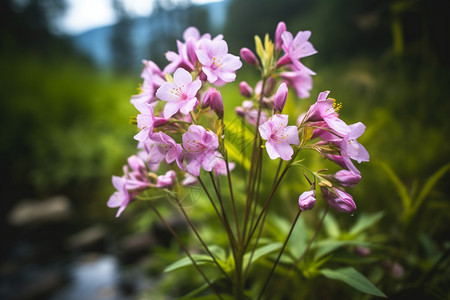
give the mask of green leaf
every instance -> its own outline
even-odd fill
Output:
[[[370,243],[365,242],[350,240],[341,240],[343,241],[338,240],[326,239],[328,240],[323,240],[316,243],[314,247],[318,250],[315,254],[315,259],[319,258],[330,253],[339,248],[345,246],[359,246],[370,247],[373,245]]]
[[[329,236],[334,238],[338,238],[341,234],[341,232],[338,224],[334,218],[331,214],[328,214],[325,219],[324,222],[324,228],[328,235]]]
[[[423,201],[428,195],[433,188],[441,178],[442,177],[444,176],[446,172],[450,170],[450,164],[446,164],[448,165],[445,165],[441,168],[428,179],[421,191],[413,206],[412,214],[414,214],[420,206]]]
[[[361,215],[358,219],[356,223],[351,229],[348,235],[355,236],[357,235],[366,229],[372,226],[376,223],[383,217],[384,213],[385,212],[380,212],[370,215]]]
[[[188,266],[193,265],[192,261],[189,257],[185,257],[171,264],[164,269],[164,272],[170,272],[180,268]],[[192,255],[192,257],[198,265],[204,264],[206,263],[213,262],[213,260],[210,256],[198,254],[199,255]]]
[[[255,250],[255,251],[252,258],[252,263],[259,259],[260,258],[265,256],[281,248],[282,247],[282,243],[279,242],[266,245]],[[244,261],[243,259],[244,266],[248,264],[251,254],[251,252],[249,252],[244,255]]]
[[[393,170],[388,164],[383,162],[379,162],[379,164],[390,178],[395,186],[400,197],[402,201],[403,205],[405,209],[409,209],[411,205],[412,201],[411,197],[408,194],[407,190],[405,186],[397,175]]]
[[[375,296],[387,298],[387,296],[380,290],[370,281],[367,278],[352,267],[348,267],[346,268],[342,268],[333,270],[329,269],[323,269],[319,272],[324,276],[330,279],[343,281],[345,283],[358,290],[367,294],[373,295]]]

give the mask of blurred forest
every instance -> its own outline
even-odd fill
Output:
[[[450,276],[450,242],[448,234],[450,211],[449,170],[450,156],[450,100],[445,91],[450,81],[450,2],[443,0],[340,0],[309,1],[305,0],[262,1],[258,0],[230,0],[223,34],[231,53],[238,54],[240,47],[254,48],[254,35],[274,34],[277,22],[284,20],[289,31],[312,30],[311,41],[320,54],[304,60],[317,74],[313,79],[314,86],[310,99],[305,99],[292,109],[307,109],[321,90],[331,90],[331,96],[343,102],[342,116],[351,123],[361,120],[368,128],[361,140],[371,155],[371,162],[361,165],[364,181],[353,191],[359,212],[384,212],[383,222],[371,230],[386,236],[387,250],[378,252],[379,258],[400,262],[404,266],[406,274],[402,281],[381,282],[381,288],[394,299],[407,299],[414,294],[429,299],[444,299],[449,296]],[[132,137],[136,129],[128,122],[136,112],[129,102],[140,82],[140,59],[152,59],[161,66],[165,65],[163,52],[176,49],[175,39],[181,39],[186,24],[196,26],[203,32],[222,33],[206,21],[207,10],[202,7],[190,7],[188,2],[178,9],[159,1],[151,17],[166,13],[169,17],[147,51],[148,57],[135,57],[129,38],[133,21],[119,0],[113,1],[119,22],[113,26],[111,42],[112,64],[107,67],[98,68],[93,59],[73,48],[72,37],[52,34],[52,20],[67,8],[63,0],[29,0],[22,7],[12,0],[0,1],[0,156],[2,172],[1,233],[11,247],[2,247],[2,260],[9,259],[19,231],[7,222],[7,217],[15,203],[24,198],[43,199],[56,195],[65,195],[71,200],[78,220],[86,223],[113,222],[115,211],[106,208],[106,202],[113,189],[110,182],[112,174],[119,174],[126,158],[134,152],[136,144]],[[227,88],[222,92],[225,100],[229,95],[228,110],[242,102],[241,96]],[[238,73],[238,80],[255,81],[255,72],[243,70]],[[344,224],[351,223],[352,219],[341,218]]]

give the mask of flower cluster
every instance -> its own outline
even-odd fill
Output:
[[[165,56],[170,62],[162,71],[153,61],[143,60],[144,68],[141,74],[143,80],[139,94],[131,97],[131,102],[139,112],[135,120],[139,131],[134,137],[138,142],[139,156],[134,155],[127,159],[132,172],[125,165],[123,177],[113,176],[113,184],[117,191],[109,198],[108,207],[120,207],[117,216],[143,191],[150,188],[170,188],[176,181],[177,173],[185,173],[184,184],[191,184],[196,182],[195,176],[199,176],[201,167],[208,172],[214,171],[218,174],[226,174],[225,162],[219,150],[219,139],[216,133],[197,123],[197,118],[212,111],[221,119],[223,118],[223,105],[221,93],[212,86],[205,92],[206,85],[220,86],[235,80],[235,72],[242,64],[239,57],[228,53],[228,46],[221,35],[212,39],[209,34],[201,35],[197,28],[189,27],[184,33],[184,42],[177,41],[178,52],[168,51]],[[233,169],[234,163],[229,163],[228,169]],[[159,175],[160,170],[167,170],[165,174]],[[166,162],[166,167],[160,167],[161,162]]]
[[[310,188],[299,195],[297,214],[285,242],[259,295],[259,300],[282,255],[291,233],[302,211],[313,209],[316,202],[316,191],[321,193],[326,205],[339,211],[354,213],[356,206],[352,196],[344,190],[354,186],[361,180],[361,174],[354,164],[369,160],[369,154],[357,140],[365,132],[365,126],[360,122],[348,125],[339,117],[340,104],[328,97],[329,91],[322,92],[308,110],[289,123],[289,114],[283,111],[289,99],[289,89],[299,98],[309,97],[312,86],[312,75],[316,74],[302,63],[302,58],[318,53],[309,41],[312,32],[300,31],[294,35],[287,30],[285,23],[280,22],[276,28],[274,42],[266,35],[263,42],[259,36],[255,37],[255,52],[247,48],[241,48],[240,57],[228,53],[228,45],[221,35],[213,38],[208,34],[201,35],[195,27],[189,27],[183,34],[184,41],[177,41],[177,51],[166,52],[168,63],[162,70],[152,61],[144,60],[140,93],[131,97],[131,102],[139,113],[133,119],[139,130],[134,137],[138,142],[139,154],[130,156],[122,177],[112,176],[112,182],[117,191],[110,197],[107,206],[117,208],[117,218],[135,199],[148,199],[147,191],[161,189],[169,195],[178,196],[180,187],[200,184],[212,206],[227,236],[234,262],[219,262],[190,220],[180,201],[176,203],[207,254],[233,289],[236,299],[248,299],[244,294],[245,279],[263,230],[270,202],[275,198],[276,192],[289,168],[295,166],[301,167]],[[261,72],[261,79],[253,85],[243,81],[238,84],[243,100],[230,119],[240,119],[240,137],[233,141],[232,136],[238,133],[230,129],[220,87],[236,80],[236,70],[242,67],[241,59]],[[316,150],[324,158],[336,163],[341,169],[334,174],[324,169],[314,172],[305,165],[299,155],[302,149]],[[211,289],[215,289],[181,240],[177,238],[191,262],[197,269]],[[262,174],[273,167],[272,160],[278,160],[279,166],[269,184],[262,183]],[[156,207],[149,201],[151,207],[175,237],[176,233],[163,218]],[[233,181],[239,178],[247,185],[245,189],[233,189]],[[220,175],[226,176],[228,189],[221,188]],[[244,197],[235,196],[235,190],[248,192]],[[234,270],[224,271],[223,265],[232,265]],[[248,141],[248,131],[252,134],[250,147]],[[236,140],[244,141],[236,147]],[[262,189],[270,190],[267,194]]]
[[[134,137],[138,142],[139,154],[129,158],[122,177],[113,176],[113,185],[117,189],[108,202],[109,207],[120,207],[117,216],[143,191],[152,188],[169,188],[176,183],[177,176],[184,176],[183,184],[195,184],[202,170],[219,175],[227,175],[234,166],[226,157],[224,126],[224,108],[222,96],[218,88],[236,80],[236,71],[243,66],[239,57],[228,53],[228,46],[222,35],[212,38],[210,34],[201,35],[195,27],[189,27],[183,34],[184,41],[177,41],[177,52],[169,51],[165,55],[169,63],[161,70],[153,61],[143,60],[144,68],[141,75],[143,79],[139,94],[131,97],[131,102],[139,112],[135,120],[139,131]],[[240,82],[239,90],[244,99],[241,106],[236,107],[236,115],[244,120],[264,142],[264,146],[270,159],[280,159],[290,164],[294,162],[300,149],[305,148],[317,150],[324,157],[344,168],[333,175],[313,172],[314,180],[310,181],[311,189],[301,194],[298,200],[301,210],[312,209],[315,203],[317,183],[321,188],[321,192],[328,205],[341,211],[352,212],[356,209],[353,199],[344,189],[358,183],[362,176],[351,160],[360,162],[369,160],[368,152],[357,140],[366,128],[361,122],[349,125],[339,118],[338,111],[340,107],[334,99],[328,98],[329,91],[320,93],[317,100],[306,113],[299,116],[296,125],[289,125],[289,115],[282,113],[291,88],[300,99],[308,97],[312,88],[312,75],[316,74],[302,63],[302,58],[318,53],[309,40],[311,31],[299,31],[295,36],[288,31],[284,22],[280,22],[276,28],[274,44],[267,34],[263,42],[259,37],[255,36],[256,54],[248,48],[242,48],[240,52],[242,60],[261,71],[263,78],[252,87],[245,81]]]

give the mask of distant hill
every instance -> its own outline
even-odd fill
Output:
[[[195,26],[199,28],[202,33],[209,32],[215,35],[223,31],[226,22],[229,0],[184,8],[178,8],[171,10],[162,10],[148,17],[135,18],[130,20],[129,36],[128,41],[132,58],[133,64],[132,68],[141,68],[141,59],[161,60],[163,57],[163,51],[172,50],[176,51],[176,46],[175,39],[182,39],[182,34],[185,28],[189,26]],[[117,25],[111,25],[93,29],[78,35],[72,37],[72,43],[76,49],[90,57],[95,64],[102,68],[109,68],[113,66],[113,50],[111,40],[113,38]]]

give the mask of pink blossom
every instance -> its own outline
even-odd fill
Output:
[[[144,68],[141,74],[141,78],[145,79],[141,87],[141,93],[138,94],[131,97],[131,101],[133,104],[140,103],[151,103],[156,101],[155,94],[155,90],[165,82],[162,72],[159,68],[153,61],[143,60]]]
[[[307,71],[301,70],[295,71],[289,71],[281,72],[280,75],[286,82],[296,90],[296,93],[299,98],[306,98],[310,96],[310,92],[309,92],[312,88],[312,80],[311,73],[310,75]]]
[[[286,24],[282,21],[278,23],[275,33],[275,50],[278,51],[281,49],[282,45],[283,42],[281,37],[283,33],[287,30]]]
[[[284,160],[290,160],[294,152],[290,144],[299,145],[298,128],[295,126],[287,126],[288,122],[288,115],[282,115],[276,114],[271,117],[268,121],[263,124],[259,126],[259,130],[261,137],[267,141],[265,144],[266,149],[270,158],[273,159],[280,157]]]
[[[182,180],[181,184],[184,186],[188,186],[195,185],[198,181],[197,177],[194,176],[189,173],[185,173],[185,178]]]
[[[116,207],[120,207],[116,215],[118,218],[125,209],[130,202],[130,195],[126,187],[126,178],[124,177],[112,176],[112,182],[117,191],[113,193],[113,194],[109,199],[107,203],[107,206],[112,208]]]
[[[164,108],[164,112],[163,113],[165,118],[169,118],[179,111],[180,111],[184,114],[189,114],[197,104],[197,100],[196,95],[202,84],[199,78],[193,81],[190,73],[184,69],[178,68],[174,74],[174,82],[166,82],[156,91],[156,96],[160,99],[167,102]]]
[[[168,170],[165,175],[161,175],[157,177],[157,181],[156,186],[158,188],[168,187],[172,185],[174,182],[175,177],[176,179],[176,173],[172,170]]]
[[[359,122],[354,124],[349,125],[350,130],[349,134],[342,139],[341,146],[341,156],[348,157],[360,163],[363,161],[369,161],[369,154],[362,144],[360,144],[356,139],[360,137],[364,132],[366,127],[363,123]]]
[[[300,63],[299,59],[305,57],[315,54],[317,52],[312,45],[308,40],[311,35],[311,31],[299,31],[294,39],[293,35],[288,31],[286,31],[281,34],[281,36],[283,43],[282,47],[290,61],[299,71],[306,68],[303,64]]]
[[[152,165],[157,164],[164,160],[169,164],[175,161],[180,169],[183,169],[182,158],[182,149],[181,145],[177,144],[173,138],[161,131],[151,135],[144,145],[148,153],[148,162]]]
[[[191,125],[186,133],[182,136],[184,152],[184,156],[187,162],[187,171],[195,176],[199,176],[201,167],[207,171],[210,172],[217,162],[218,160],[215,151],[219,145],[217,135],[210,131],[208,131],[203,127],[199,125]]]
[[[135,139],[142,142],[146,140],[153,131],[156,122],[156,118],[153,113],[154,111],[155,104],[150,104],[146,103],[136,102],[135,107],[139,110],[140,114],[137,115],[137,126],[140,130],[139,133],[134,136],[134,140]]]
[[[124,166],[123,171],[124,169],[124,176],[126,179],[126,190],[131,191],[138,193],[148,188],[150,184],[147,174],[147,169],[143,159],[140,156],[133,155],[128,158],[128,164],[133,171],[129,172],[128,166]]]
[[[333,131],[341,136],[346,136],[350,132],[350,128],[345,122],[338,118],[338,115],[334,108],[335,99],[327,98],[329,91],[326,91],[319,94],[317,102],[312,105],[307,113],[306,117],[305,122],[313,122],[324,121]]]
[[[284,83],[281,83],[275,95],[274,102],[274,114],[281,113],[285,105],[288,93],[288,89],[286,83],[282,82]]]
[[[242,64],[239,57],[228,53],[228,48],[227,43],[223,40],[214,40],[210,41],[207,41],[205,49],[200,49],[196,51],[197,57],[202,66],[202,70],[206,75],[209,82],[214,83],[222,81],[225,82],[231,82],[235,80],[236,75],[234,72],[242,66]]]
[[[316,200],[315,196],[315,192],[314,190],[310,190],[302,193],[299,197],[298,203],[299,203],[300,208],[302,211],[307,210],[309,210],[313,208],[315,204]]]
[[[325,200],[327,201],[328,205],[334,208],[339,211],[345,212],[352,213],[356,210],[356,206],[352,196],[349,194],[340,189],[334,188],[329,189],[327,188],[322,187],[322,194]]]

